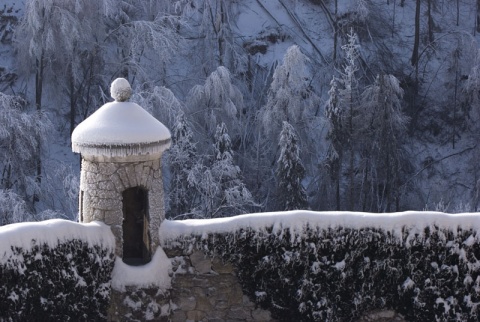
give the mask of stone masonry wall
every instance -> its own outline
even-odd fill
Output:
[[[163,292],[154,288],[138,288],[130,286],[123,292],[112,290],[108,320],[114,322],[141,321],[175,322],[194,321],[207,321],[212,322],[231,321],[260,321],[264,322],[273,321],[270,312],[257,307],[248,297],[244,295],[233,266],[216,258],[211,258],[198,251],[186,256],[179,249],[164,249],[172,262],[172,289]],[[358,322],[405,322],[404,317],[392,310],[385,309],[368,312],[360,318]]]
[[[161,167],[160,155],[154,155],[148,160],[141,160],[131,161],[128,157],[114,162],[103,162],[93,159],[83,158],[80,182],[80,221],[87,222],[98,220],[110,225],[116,240],[116,255],[122,257],[123,247],[123,234],[122,227],[123,217],[122,192],[126,189],[139,186],[146,189],[148,194],[151,240],[151,249],[156,249],[159,243],[158,236],[158,229],[164,218],[164,197]]]
[[[188,256],[181,255],[178,251],[165,249],[167,255],[172,258],[173,273],[171,294],[172,310],[170,317],[172,322],[196,321],[273,321],[269,312],[256,307],[243,292],[232,265],[228,263],[223,263],[220,259],[207,257],[202,252],[197,251]]]

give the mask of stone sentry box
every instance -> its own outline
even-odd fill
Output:
[[[112,84],[110,90],[115,101],[105,104],[76,127],[72,134],[72,150],[82,155],[79,204],[79,222],[101,221],[110,226],[116,240],[116,255],[122,258],[125,263],[136,265],[149,262],[159,243],[157,230],[164,219],[164,205],[163,184],[161,170],[161,155],[170,145],[170,132],[166,127],[138,105],[127,101],[131,94],[131,87],[127,80],[118,77]]]

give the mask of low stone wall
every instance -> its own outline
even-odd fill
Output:
[[[112,288],[110,296],[110,307],[109,307],[107,320],[110,321],[120,322],[131,321],[152,321],[165,322],[170,321],[169,316],[171,313],[171,308],[170,293],[168,292],[164,293],[154,288],[148,288],[148,289],[133,287],[127,287],[124,293],[113,289]]]
[[[179,251],[171,250],[165,250],[168,256],[172,258],[173,274],[171,295],[172,309],[171,321],[175,322],[194,321],[273,321],[269,312],[256,307],[243,292],[232,265],[228,263],[223,263],[220,259],[207,257],[202,252],[197,251],[188,256],[183,256]]]
[[[163,292],[156,288],[141,288],[129,286],[122,292],[112,289],[110,296],[110,304],[107,320],[116,322],[137,321],[171,322],[202,321],[216,322],[225,321],[260,321],[264,322],[275,321],[269,311],[261,309],[244,294],[233,265],[218,258],[212,258],[197,250],[189,255],[184,255],[181,249],[164,249],[172,264],[172,289]],[[366,313],[357,320],[360,322],[406,322],[405,318],[393,310],[385,309],[381,310],[374,310]]]

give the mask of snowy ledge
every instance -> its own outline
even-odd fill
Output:
[[[375,228],[390,232],[402,243],[409,241],[403,239],[402,230],[408,229],[409,237],[417,234],[422,237],[425,227],[435,227],[450,230],[455,234],[458,228],[480,232],[480,213],[449,214],[437,212],[428,212],[412,211],[384,214],[353,212],[324,212],[302,211],[289,211],[287,212],[276,212],[249,214],[232,217],[213,219],[192,219],[181,221],[173,221],[165,220],[159,230],[161,245],[168,245],[168,242],[183,236],[194,235],[206,236],[211,233],[229,233],[248,228],[258,231],[268,228],[272,228],[274,232],[286,229],[293,233],[301,234],[305,227],[326,229],[339,227],[352,229]]]
[[[162,248],[158,248],[155,253],[151,261],[147,264],[140,266],[130,266],[124,263],[121,258],[116,257],[114,268],[112,274],[112,287],[116,290],[123,292],[125,291],[127,286],[133,286],[145,288],[150,288],[157,287],[162,293],[171,288],[171,279],[168,272],[171,271],[171,263]]]
[[[59,219],[53,219],[40,222],[35,222],[17,223],[4,226],[0,226],[0,264],[5,262],[12,254],[12,247],[19,247],[26,251],[30,251],[34,245],[31,240],[35,240],[37,245],[42,244],[46,244],[52,248],[56,247],[59,243],[70,240],[77,239],[87,243],[90,246],[102,246],[113,251],[115,246],[115,239],[111,232],[110,227],[100,222],[93,222],[85,224]]]

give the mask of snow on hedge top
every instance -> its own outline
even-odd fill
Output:
[[[115,101],[105,104],[76,127],[72,134],[72,151],[88,155],[121,156],[152,154],[160,153],[169,147],[171,135],[169,130],[165,126],[137,104],[125,101],[131,96],[131,90],[130,85],[127,80],[120,78],[114,81],[111,86],[111,94]]]
[[[26,251],[32,250],[32,240],[35,240],[36,245],[46,244],[52,248],[65,241],[77,239],[87,243],[90,246],[97,245],[114,250],[115,244],[115,240],[109,226],[99,222],[93,222],[85,224],[59,219],[53,219],[40,222],[32,222],[18,223],[0,226],[0,264],[5,262],[12,255],[12,251],[11,247],[19,247]]]
[[[401,242],[405,242],[408,247],[408,239],[415,237],[415,233],[422,236],[424,232],[424,228],[436,226],[442,229],[450,230],[455,234],[459,226],[465,230],[471,229],[480,233],[480,213],[451,214],[432,212],[412,211],[397,213],[385,213],[381,214],[373,213],[345,212],[318,212],[297,210],[299,211],[276,212],[249,214],[232,217],[212,219],[192,219],[181,221],[173,221],[165,220],[162,224],[159,231],[160,239],[163,245],[182,237],[190,235],[205,236],[210,233],[229,233],[248,228],[259,231],[272,227],[274,232],[289,228],[293,239],[295,234],[301,234],[306,226],[313,228],[335,228],[339,227],[355,229],[372,228],[380,229],[391,232]],[[405,227],[410,235],[404,241],[402,231]]]

